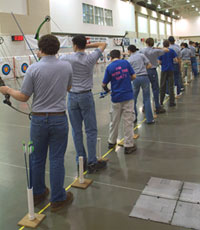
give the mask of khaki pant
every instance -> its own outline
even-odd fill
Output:
[[[118,129],[121,118],[121,116],[123,120],[124,134],[124,147],[131,147],[134,145],[134,141],[133,137],[134,133],[133,126],[134,128],[134,120],[135,116],[134,111],[134,100],[130,100],[128,101],[116,103],[112,103],[111,108],[111,121],[109,127],[109,135],[108,142],[113,144],[117,143],[118,131]]]
[[[191,60],[182,60],[181,65],[182,74],[182,78],[183,82],[186,82],[185,76],[186,77],[187,75],[187,82],[189,82],[191,81],[191,75],[192,69],[191,64]]]

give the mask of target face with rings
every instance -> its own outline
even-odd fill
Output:
[[[4,75],[8,75],[10,73],[11,69],[10,65],[6,64],[5,63],[2,67],[2,72]]]
[[[28,69],[28,64],[27,63],[23,63],[21,66],[21,71],[24,73],[26,73],[27,67]]]

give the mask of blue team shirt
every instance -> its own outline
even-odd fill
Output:
[[[113,103],[124,102],[122,101],[132,100],[133,98],[133,92],[131,82],[131,75],[135,74],[135,73],[129,62],[125,60],[116,60],[107,66],[104,77],[103,82],[105,84],[109,84],[107,83],[111,82],[111,91],[112,91],[111,95],[111,99]]]
[[[171,49],[169,49],[169,52],[167,52],[163,55],[158,58],[158,61],[159,59],[162,63],[161,64],[162,68],[162,72],[167,71],[172,71],[174,70],[173,59],[177,57],[177,55],[175,51]]]

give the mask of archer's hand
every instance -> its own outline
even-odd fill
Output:
[[[8,86],[1,86],[0,88],[0,92],[4,95],[8,94],[9,88]]]

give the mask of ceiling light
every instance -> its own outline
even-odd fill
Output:
[[[169,10],[167,9],[164,11],[167,13],[169,13]]]
[[[194,9],[197,11],[198,11],[198,8]]]
[[[172,13],[173,17],[175,14],[173,11]]]
[[[156,7],[159,9],[161,9],[161,6],[159,5]]]
[[[151,0],[148,0],[147,3],[148,4],[152,4]]]
[[[186,3],[190,3],[190,0],[186,0]]]
[[[192,5],[190,6],[194,8],[195,6],[196,5]]]

